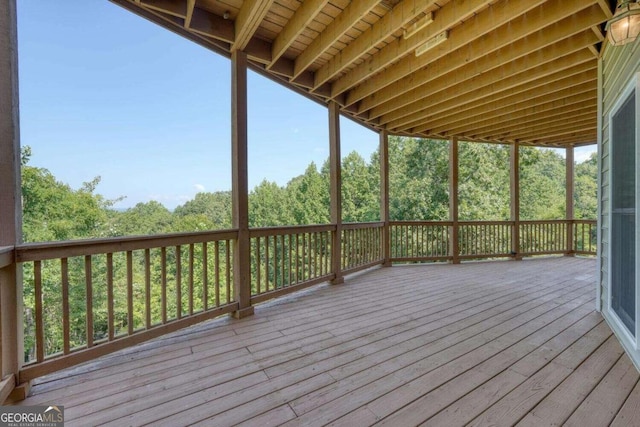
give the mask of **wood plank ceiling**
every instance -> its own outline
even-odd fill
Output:
[[[458,137],[463,140],[511,143],[517,141],[524,145],[555,146],[592,144],[596,142],[597,112],[597,58],[604,42],[604,24],[612,16],[613,4],[607,0],[245,0],[110,0],[223,55],[239,49],[247,53],[253,69],[324,103],[335,100],[343,113],[374,129],[386,129],[392,134],[439,138]]]

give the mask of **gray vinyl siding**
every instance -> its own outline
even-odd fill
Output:
[[[610,164],[609,115],[612,108],[633,77],[640,69],[640,38],[636,42],[623,46],[615,47],[607,45],[601,59],[602,73],[599,80],[602,90],[601,121],[599,154],[600,158],[600,215],[599,219],[600,229],[600,246],[599,251],[600,263],[600,285],[602,308],[602,312],[605,318],[609,318],[607,311],[607,300],[609,289],[609,257],[610,197]],[[627,348],[631,357],[638,367],[640,364],[640,354],[635,350]],[[617,328],[613,327],[614,333]]]

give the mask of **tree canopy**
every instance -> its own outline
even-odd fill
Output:
[[[124,211],[112,209],[119,200],[108,200],[97,192],[101,178],[96,176],[76,190],[61,182],[47,169],[30,165],[31,149],[25,146],[22,155],[23,230],[24,241],[53,241],[83,238],[154,234],[231,228],[231,191],[201,192],[172,212],[157,201],[142,202]],[[389,142],[390,180],[390,215],[392,220],[447,220],[449,213],[449,146],[446,141],[391,137]],[[304,173],[282,186],[265,179],[249,193],[250,227],[258,227],[329,223],[329,164],[326,160],[320,168],[314,163],[309,164]],[[509,218],[509,147],[505,145],[469,143],[462,142],[459,151],[459,208],[461,220],[505,220]],[[565,213],[565,161],[556,151],[524,147],[520,150],[521,218],[525,220],[562,219]],[[380,220],[380,162],[377,150],[368,160],[355,152],[348,153],[342,160],[343,222],[366,222]],[[595,155],[575,167],[575,218],[596,218],[596,185],[597,165]]]

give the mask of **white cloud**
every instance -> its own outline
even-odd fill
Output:
[[[593,153],[597,151],[597,147],[594,145],[589,145],[591,146],[578,147],[574,150],[574,154],[575,162],[577,163],[581,163],[587,160],[591,155]]]
[[[195,184],[194,187],[198,192],[204,192],[206,189],[204,185],[200,184]]]

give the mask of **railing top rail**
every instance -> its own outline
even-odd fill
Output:
[[[575,219],[571,221],[577,224],[593,224],[593,225],[597,224],[597,220],[595,219]]]
[[[459,226],[472,226],[493,225],[513,225],[515,221],[505,220],[493,220],[489,221],[475,220],[468,220],[463,221],[458,221]]]
[[[363,223],[344,223],[342,224],[342,228],[348,230],[370,228],[379,228],[384,227],[384,222],[365,222]]]
[[[394,226],[403,225],[426,226],[437,226],[435,225],[444,226],[452,226],[454,221],[439,221],[429,220],[425,221],[421,220],[403,220],[401,221],[390,221],[390,225]]]
[[[561,219],[553,219],[551,220],[521,220],[520,223],[523,224],[533,224],[531,225],[540,224],[564,224],[573,222],[575,220]]]
[[[3,268],[8,266],[14,263],[15,255],[13,246],[1,246],[0,249],[0,268]]]
[[[33,243],[21,244],[16,247],[16,261],[21,262],[101,254],[181,245],[233,239],[237,238],[237,230],[226,230],[170,234],[147,236],[134,236],[54,242]]]
[[[251,228],[249,231],[251,237],[262,237],[287,234],[293,234],[310,233],[332,231],[336,229],[336,224],[322,224],[320,225],[311,225],[289,226],[268,227],[258,228]]]

